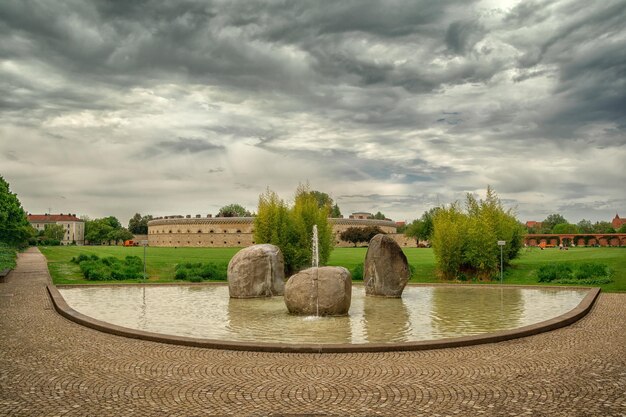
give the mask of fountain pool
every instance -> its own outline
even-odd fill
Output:
[[[513,329],[545,321],[566,313],[578,306],[590,290],[582,289],[531,288],[470,286],[407,286],[401,298],[366,297],[363,285],[354,285],[352,291],[352,304],[347,317],[307,317],[291,315],[286,311],[283,297],[252,299],[230,299],[227,285],[164,285],[154,286],[67,287],[58,289],[68,305],[78,312],[101,321],[132,329],[169,335],[237,342],[305,344],[336,344],[401,343],[469,336]]]

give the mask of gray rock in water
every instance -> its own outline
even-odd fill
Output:
[[[302,315],[336,316],[347,315],[351,304],[351,294],[352,284],[350,272],[344,267],[321,267],[306,269],[290,277],[285,287],[284,299],[289,312],[293,314]]]
[[[383,234],[378,234],[370,240],[364,264],[363,278],[367,295],[391,297],[401,297],[403,290],[407,283],[410,276],[410,272],[407,259],[400,246],[391,238]]]
[[[267,297],[275,295],[283,295],[284,291],[284,259],[281,251],[277,246],[269,244],[258,244],[243,249],[236,254],[229,263],[227,274],[229,289],[229,294],[231,298],[244,298]]]

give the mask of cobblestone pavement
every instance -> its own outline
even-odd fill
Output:
[[[500,343],[429,351],[349,354],[293,354],[242,352],[190,348],[124,338],[85,328],[63,318],[53,310],[45,289],[48,278],[44,257],[32,249],[20,255],[18,267],[0,287],[0,415],[25,416],[312,416],[626,416],[626,294],[601,294],[590,315],[571,326],[544,334]]]

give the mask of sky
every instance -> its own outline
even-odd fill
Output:
[[[626,215],[626,0],[507,1],[485,0],[236,1],[176,0],[150,1],[4,0],[0,1],[0,171],[29,213],[74,213],[95,218],[114,215],[126,225],[131,215],[216,214],[220,207],[235,202],[255,212],[259,195],[269,188],[289,202],[300,182],[332,196],[345,216],[355,211],[380,212],[397,221],[416,219],[432,207],[464,200],[467,192],[483,197],[488,186],[493,187],[506,208],[513,209],[521,221],[545,219],[550,213],[560,213],[573,224],[583,219],[608,222],[617,214]]]

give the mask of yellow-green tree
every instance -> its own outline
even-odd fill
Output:
[[[506,242],[503,252],[503,263],[505,267],[511,260],[518,256],[523,240],[524,228],[517,220],[511,210],[504,209],[499,198],[492,188],[488,186],[485,199],[478,200],[469,193],[466,198],[466,212],[462,211],[457,203],[437,210],[433,220],[434,232],[433,230],[432,244],[437,264],[437,270],[444,279],[451,279],[459,277],[463,274],[480,279],[488,279],[496,276],[500,268],[500,252],[496,241],[502,240]]]
[[[312,249],[313,225],[317,225],[318,232],[320,264],[325,264],[329,258],[332,247],[332,229],[328,221],[329,209],[327,205],[320,206],[316,197],[306,185],[300,185],[296,191],[293,207],[289,208],[283,200],[274,192],[268,189],[259,198],[259,203],[255,222],[254,235],[256,243],[270,243],[279,247],[283,253],[287,275],[312,264]]]

